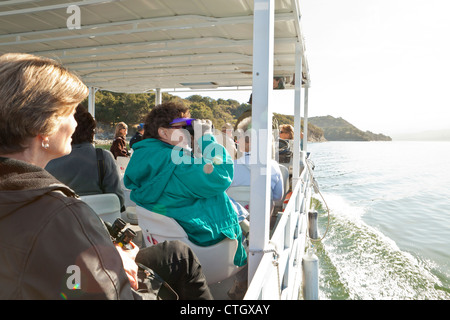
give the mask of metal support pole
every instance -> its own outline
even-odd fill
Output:
[[[301,128],[301,99],[302,77],[302,47],[300,42],[296,42],[296,61],[295,72],[296,78],[295,82],[294,111],[294,143],[293,158],[292,189],[294,189],[296,185],[299,180],[300,170],[300,150]]]
[[[304,127],[303,146],[303,151],[307,152],[307,147],[308,127],[308,91],[309,87],[307,85],[304,90]]]
[[[97,89],[93,87],[89,87],[88,105],[88,112],[93,116],[91,117],[95,118],[95,94],[97,90]]]
[[[155,106],[161,104],[162,100],[162,97],[161,88],[157,88],[155,94]]]
[[[248,264],[249,268],[248,279],[250,283],[263,256],[263,251],[269,239],[270,205],[271,194],[270,181],[271,171],[270,167],[272,139],[272,120],[271,99],[273,87],[273,55],[274,33],[274,0],[254,0],[253,46],[253,73],[251,154],[256,163],[251,163],[250,200],[250,213],[252,217],[250,224],[251,232]]]

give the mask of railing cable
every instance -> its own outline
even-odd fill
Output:
[[[273,246],[272,248],[255,250],[248,250],[252,253],[262,253],[264,254],[269,253],[273,253],[273,259],[272,264],[276,267],[277,271],[277,280],[278,286],[279,300],[281,300],[281,283],[280,276],[279,263],[278,261],[279,255],[276,244],[272,241],[270,239],[269,243]]]

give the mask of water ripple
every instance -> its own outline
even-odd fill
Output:
[[[312,145],[310,149],[316,167],[315,176],[331,210],[331,224],[326,238],[317,247],[321,271],[321,299],[450,299],[450,161],[450,142],[422,143],[395,142],[389,143],[335,142]],[[327,219],[324,214],[320,219],[322,230]]]

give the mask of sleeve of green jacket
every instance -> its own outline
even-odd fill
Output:
[[[214,196],[221,192],[224,192],[230,185],[232,181],[234,172],[233,165],[233,161],[231,157],[223,146],[217,142],[213,135],[207,134],[198,139],[198,145],[201,150],[202,156],[198,158],[194,158],[183,155],[180,160],[174,171],[174,176],[178,179],[197,196],[200,198],[206,198]]]

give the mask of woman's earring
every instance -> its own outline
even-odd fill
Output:
[[[44,139],[42,141],[42,147],[47,150],[49,147],[49,143],[48,138]]]

